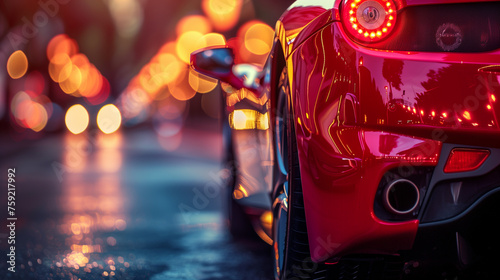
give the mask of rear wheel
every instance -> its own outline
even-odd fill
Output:
[[[280,77],[280,91],[277,99],[274,142],[276,154],[274,177],[275,191],[273,207],[274,220],[273,225],[273,248],[275,260],[275,279],[322,279],[326,274],[323,266],[312,261],[310,257],[303,199],[295,131],[293,117],[290,107],[286,69]]]

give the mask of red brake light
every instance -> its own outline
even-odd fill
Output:
[[[478,168],[483,164],[490,154],[489,150],[472,149],[458,148],[451,151],[443,171],[446,173],[463,172],[476,170]]]
[[[346,0],[342,9],[342,20],[345,27],[351,35],[363,42],[374,42],[379,41],[387,37],[394,28],[397,17],[395,3],[391,0]]]

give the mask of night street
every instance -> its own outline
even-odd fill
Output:
[[[153,130],[144,127],[107,135],[101,133],[73,135],[69,133],[53,134],[40,141],[13,143],[1,135],[1,180],[7,185],[7,168],[15,168],[15,262],[16,272],[5,274],[6,279],[154,279],[270,279],[272,274],[271,247],[259,240],[233,241],[226,230],[222,205],[224,170],[220,170],[221,139],[216,122],[200,125],[188,125],[180,134],[182,138],[175,152],[170,152],[161,146]],[[2,220],[1,238],[2,260],[0,267],[2,274],[7,271],[6,252],[8,253],[7,207],[3,207],[0,216]],[[6,205],[7,189],[2,187],[2,205]]]
[[[203,280],[334,280],[471,280],[500,279],[500,242],[498,229],[500,204],[500,1],[490,0],[338,0],[185,0],[19,0],[0,2],[0,280],[96,280],[100,279]]]

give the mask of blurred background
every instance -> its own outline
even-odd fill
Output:
[[[237,50],[237,62],[263,65],[272,45],[275,22],[291,1],[239,0],[191,0],[183,1],[161,0],[19,0],[0,2],[0,179],[7,183],[7,169],[15,169],[15,210],[13,215],[5,209],[0,211],[3,226],[8,216],[17,218],[15,233],[16,272],[8,272],[9,263],[2,260],[10,250],[7,240],[12,236],[5,225],[0,228],[1,272],[8,279],[97,279],[114,277],[120,279],[270,279],[273,273],[269,247],[260,241],[234,242],[225,231],[221,189],[228,174],[221,168],[220,99],[221,90],[218,81],[199,76],[188,67],[190,52],[200,48],[217,45],[230,45]],[[1,191],[2,210],[12,195],[4,187]]]
[[[14,130],[16,139],[38,139],[46,133],[66,129],[76,134],[83,132],[85,124],[77,121],[81,114],[90,114],[89,127],[100,127],[94,116],[107,104],[113,104],[122,119],[121,126],[128,127],[153,120],[158,131],[162,134],[161,124],[167,120],[179,123],[181,117],[218,118],[217,81],[202,78],[188,68],[189,56],[192,51],[207,46],[228,44],[238,49],[239,62],[260,64],[264,62],[271,47],[274,24],[286,5],[286,1],[211,0],[197,1],[129,0],[82,1],[69,0],[23,0],[19,1],[3,1],[0,7],[0,63],[5,66],[0,69],[0,112],[2,128]],[[72,108],[76,104],[83,105]]]

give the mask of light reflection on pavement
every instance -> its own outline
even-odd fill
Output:
[[[226,231],[221,213],[223,193],[220,182],[220,136],[216,130],[188,128],[183,130],[183,142],[175,152],[163,150],[152,130],[142,128],[109,135],[53,135],[36,142],[24,144],[9,143],[2,137],[0,171],[15,166],[17,170],[16,214],[18,218],[16,228],[16,273],[7,273],[5,279],[263,279],[270,279],[272,274],[270,248],[259,240],[233,241]],[[2,234],[0,246],[3,257],[7,247],[6,240]],[[8,269],[3,260],[0,269],[2,276]],[[0,220],[6,221],[6,211],[0,211]],[[2,205],[6,205],[6,200],[2,189]],[[0,233],[6,234],[3,227]]]

